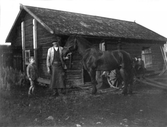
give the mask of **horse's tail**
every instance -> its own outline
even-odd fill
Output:
[[[125,52],[125,55],[127,58],[126,58],[127,61],[126,61],[126,64],[125,66],[127,71],[128,70],[128,72],[129,73],[128,76],[130,80],[130,82],[133,82],[134,79],[134,76],[135,76],[135,71],[134,71],[134,67],[133,67],[133,59],[132,59],[132,56],[130,55],[130,53],[127,52]],[[124,59],[125,60],[125,59]],[[124,62],[125,62],[125,61]]]

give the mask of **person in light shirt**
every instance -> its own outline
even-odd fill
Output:
[[[65,91],[65,87],[66,88],[64,80],[65,80],[64,77],[65,79],[65,74],[64,69],[66,69],[66,66],[64,62],[62,53],[63,47],[62,47],[58,44],[60,43],[60,39],[59,37],[55,37],[57,38],[52,42],[53,46],[48,49],[46,62],[47,68],[47,72],[52,75],[51,76],[50,88],[52,89],[53,93],[53,95],[57,97],[58,95],[59,97],[59,92],[63,93],[64,95]]]

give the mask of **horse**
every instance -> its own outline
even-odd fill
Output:
[[[131,94],[132,94],[133,76],[133,62],[130,54],[123,50],[106,51],[102,51],[99,49],[92,46],[90,42],[83,38],[78,36],[79,37],[74,36],[70,36],[67,40],[64,46],[64,48],[63,55],[65,56],[69,53],[73,52],[77,50],[82,57],[82,63],[84,68],[88,73],[90,75],[92,87],[92,94],[96,94],[97,90],[96,85],[97,85],[96,76],[96,71],[108,71],[117,70],[119,71],[124,83],[124,87],[122,92],[124,95]]]

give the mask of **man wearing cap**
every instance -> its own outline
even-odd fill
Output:
[[[65,84],[64,80],[65,72],[64,74],[65,65],[63,59],[62,53],[63,47],[59,46],[60,40],[61,39],[57,37],[53,42],[53,46],[48,49],[46,63],[47,67],[47,71],[50,75],[51,73],[51,80],[50,87],[53,91],[53,95],[56,96],[60,95],[59,94],[59,91],[60,89],[63,94],[65,89]]]

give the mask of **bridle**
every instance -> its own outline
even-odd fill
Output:
[[[76,41],[77,41],[75,37],[74,41],[74,45],[68,46],[69,47],[65,46],[64,45],[64,49],[67,49],[69,53],[70,52],[71,52],[77,48]]]

